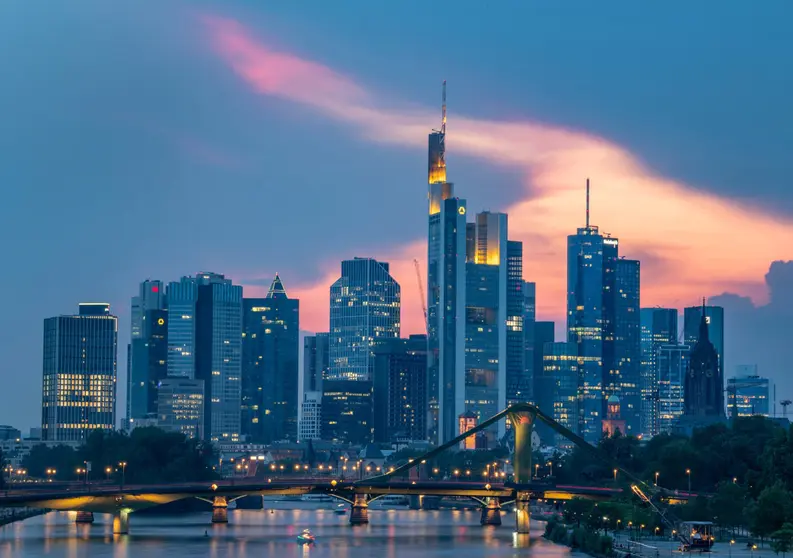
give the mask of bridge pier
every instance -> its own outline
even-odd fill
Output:
[[[514,438],[513,469],[514,472],[513,477],[515,484],[527,484],[531,482],[533,473],[532,468],[532,450],[531,441],[534,423],[536,419],[536,413],[529,410],[521,410],[508,413],[509,418],[515,433]]]
[[[87,511],[76,511],[75,524],[92,524],[94,521],[94,517],[93,512]]]
[[[500,501],[498,497],[489,497],[487,500],[487,505],[482,508],[480,523],[482,525],[487,525],[500,526],[502,523]]]
[[[224,524],[228,523],[228,501],[226,496],[214,496],[213,502],[212,524]]]
[[[354,496],[353,503],[351,507],[350,519],[349,521],[351,525],[365,525],[369,523],[368,516],[368,506],[366,494],[355,494]]]
[[[129,533],[129,511],[124,509],[116,511],[113,515],[113,534],[125,535]]]
[[[521,535],[530,533],[530,494],[527,492],[519,492],[515,503],[516,509],[516,533]]]
[[[422,509],[423,505],[424,495],[409,495],[409,509],[414,510],[418,510]]]

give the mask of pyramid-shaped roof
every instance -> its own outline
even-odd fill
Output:
[[[288,297],[282,282],[278,274],[276,273],[275,277],[267,293],[266,298],[281,299],[287,299]]]

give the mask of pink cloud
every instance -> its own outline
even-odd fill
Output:
[[[593,187],[592,221],[621,239],[621,254],[643,256],[652,272],[643,276],[642,305],[692,305],[702,296],[733,288],[761,302],[767,294],[762,279],[772,260],[793,258],[793,223],[760,210],[654,174],[625,148],[591,134],[528,122],[505,122],[463,117],[453,110],[449,120],[448,150],[493,164],[519,168],[525,173],[525,199],[501,209],[509,214],[510,237],[524,242],[524,276],[538,283],[539,315],[563,319],[565,295],[566,236],[584,223],[584,179],[591,176]],[[270,49],[239,23],[215,17],[203,18],[214,50],[242,80],[260,93],[311,106],[324,115],[354,128],[368,140],[424,148],[428,129],[439,120],[435,110],[400,110],[377,106],[372,95],[353,80],[315,62]],[[426,260],[425,242],[418,240],[405,246],[367,255],[391,262],[403,290],[403,333],[424,330],[412,259]],[[330,272],[322,281],[295,289],[305,301],[304,329],[327,329],[327,289],[336,274]],[[457,184],[457,194],[462,196],[477,185]],[[416,165],[424,166],[424,161],[417,157]]]

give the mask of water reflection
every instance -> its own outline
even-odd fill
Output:
[[[456,558],[518,556],[532,556],[536,558],[568,558],[569,550],[540,539],[544,523],[532,522],[532,535],[514,535],[510,515],[504,515],[502,527],[479,526],[479,510],[458,510],[450,511],[370,510],[370,525],[351,527],[346,516],[337,515],[331,510],[301,509],[280,509],[273,513],[269,510],[235,510],[229,512],[229,524],[210,524],[211,513],[174,516],[131,516],[129,536],[112,535],[112,520],[111,516],[96,514],[94,525],[75,524],[66,512],[55,512],[0,528],[0,558],[37,558],[46,556],[52,558],[141,558],[209,556],[215,558],[274,556],[278,558],[307,558],[375,556],[379,558],[427,558],[436,552]],[[318,539],[314,546],[296,544],[296,533],[308,527]]]

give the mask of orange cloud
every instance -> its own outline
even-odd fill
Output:
[[[730,290],[762,301],[767,296],[762,279],[772,260],[793,258],[793,223],[750,206],[701,191],[653,173],[625,148],[587,133],[527,122],[506,122],[461,117],[454,111],[449,121],[448,150],[494,164],[521,168],[525,174],[526,198],[502,209],[509,214],[510,238],[524,241],[524,276],[538,283],[538,310],[541,316],[563,319],[566,287],[566,236],[584,223],[584,177],[593,178],[592,222],[621,239],[621,254],[643,260],[642,305],[692,305],[703,295]],[[377,105],[372,95],[354,81],[325,66],[268,48],[237,22],[215,17],[203,18],[214,50],[243,80],[260,93],[301,103],[355,128],[369,140],[424,148],[429,127],[439,119],[433,110],[401,110]],[[425,242],[419,239],[409,245],[375,254],[356,254],[390,261],[402,289],[404,333],[423,331],[423,318],[411,259],[426,260]],[[330,273],[320,284],[298,286],[295,290],[302,299],[304,329],[327,330],[328,286],[338,275]],[[457,184],[457,194],[462,196],[476,185]]]

